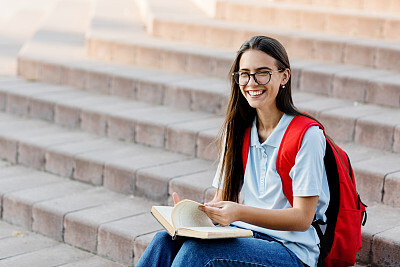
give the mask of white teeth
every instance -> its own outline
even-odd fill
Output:
[[[262,94],[264,92],[261,90],[257,91],[248,91],[248,93],[252,96],[257,96]]]

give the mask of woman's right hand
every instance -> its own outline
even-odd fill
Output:
[[[238,210],[244,206],[235,202],[227,201],[219,201],[221,202],[210,203],[206,203],[202,206],[199,207],[199,210],[201,210],[206,213],[209,218],[213,221],[219,224],[224,227],[230,224],[235,221],[240,220],[240,216],[238,216],[242,213]]]

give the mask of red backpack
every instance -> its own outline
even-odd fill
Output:
[[[361,225],[364,225],[366,221],[366,205],[362,203],[359,195],[356,190],[353,171],[347,154],[340,148],[326,137],[326,149],[324,161],[330,192],[330,202],[326,212],[327,220],[325,234],[321,230],[320,225],[326,224],[320,220],[312,222],[316,230],[320,239],[320,249],[319,266],[352,266],[355,264],[356,254],[361,248]],[[304,116],[295,116],[286,130],[280,145],[278,152],[276,164],[277,171],[281,178],[282,182],[283,191],[289,202],[293,207],[293,202],[292,181],[289,173],[294,165],[296,156],[301,146],[303,137],[310,126],[318,126],[324,131],[323,127],[316,121]],[[244,171],[246,167],[249,149],[250,133],[251,128],[247,128],[245,132],[244,142],[242,152]]]

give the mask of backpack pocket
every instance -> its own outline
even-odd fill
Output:
[[[351,266],[355,264],[355,256],[357,251],[361,249],[361,229],[362,211],[357,209],[349,209],[341,208],[338,215],[336,225],[334,239],[332,246],[331,251],[325,259],[324,262],[324,266]]]

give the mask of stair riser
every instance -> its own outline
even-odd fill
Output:
[[[101,135],[106,135],[157,147],[162,147],[185,154],[211,160],[216,159],[216,151],[207,147],[214,137],[205,135],[198,132],[186,132],[178,131],[172,126],[158,124],[154,125],[145,121],[130,119],[130,120],[100,112],[89,112],[81,109],[60,104],[47,103],[44,106],[43,101],[8,94],[6,110],[20,115],[28,115],[36,118],[43,114],[42,120],[50,120],[53,116],[56,123],[73,128],[80,128]],[[330,115],[324,113],[325,107],[321,110],[306,103],[298,105],[303,109],[321,119],[325,125],[329,134],[338,141],[354,141],[359,144],[389,151],[400,151],[400,145],[399,128],[395,121],[389,124],[379,125],[366,120],[358,121],[361,116],[374,115],[371,113],[338,120],[337,115]],[[312,88],[320,90],[315,92],[320,93],[326,84],[333,84],[331,88],[327,88],[324,93],[330,95],[347,94],[347,98],[351,100],[358,100],[355,98],[372,98],[373,93],[383,87],[382,82],[374,87],[372,83],[363,83],[367,86],[363,94],[356,91],[363,86],[358,84],[359,78],[355,77],[354,80],[340,75],[327,74],[323,71],[312,70],[299,72],[295,69],[293,74],[300,77],[299,81],[294,80],[294,85],[299,84],[300,89],[307,88],[309,92]],[[221,102],[227,102],[227,97],[219,94],[217,100],[213,102],[209,92],[194,92],[188,88],[181,87],[185,94],[192,94],[191,98],[197,102],[191,106],[198,105],[199,109],[209,104],[208,110],[213,109],[221,109]],[[170,89],[167,94],[169,99],[183,99],[181,90]],[[387,99],[389,102],[396,98],[396,93],[400,94],[400,88],[394,87]],[[42,106],[47,112],[37,112],[33,114],[28,113],[39,109],[38,106]],[[47,82],[46,75],[39,78]],[[156,88],[162,88],[164,84],[158,84]],[[145,81],[136,81],[144,86]],[[146,87],[151,87],[152,83],[146,85]],[[354,91],[346,90],[351,87]],[[21,71],[24,69],[22,61]],[[88,89],[94,91],[96,87]],[[115,129],[122,129],[121,133]],[[352,86],[357,83],[359,87]],[[25,71],[20,73],[25,76]],[[3,93],[3,99],[7,98]],[[376,94],[380,98],[381,94]]]
[[[116,44],[115,42],[99,39],[91,38],[87,40],[86,48],[87,55],[94,58],[127,64],[139,65],[145,67],[161,69],[184,73],[189,73],[195,75],[202,75],[227,78],[226,77],[232,63],[233,59],[223,59],[212,56],[189,54],[182,51],[167,50],[163,47],[149,47],[139,44],[135,45],[131,44]],[[119,49],[123,45],[127,49]]]
[[[328,109],[324,112],[316,113],[311,110],[305,110],[308,112],[318,118],[324,125],[328,134],[333,137],[336,141],[347,142],[352,142],[369,147],[389,151],[398,152],[400,148],[399,146],[398,121],[394,119],[393,123],[382,124],[372,118],[377,115],[383,118],[390,115],[378,109],[371,109],[364,112],[356,113],[356,109],[346,109],[331,111]],[[354,114],[345,113],[354,111]]]
[[[400,180],[400,169],[398,163],[398,158],[394,157],[384,157],[377,158],[371,157],[370,159],[362,160],[357,160],[357,158],[353,158],[352,165],[354,172],[357,186],[357,190],[362,197],[363,201],[369,202],[383,203],[395,207],[399,207],[398,191]],[[363,157],[368,157],[368,155],[363,155]]]
[[[400,255],[398,252],[398,239],[400,227],[399,221],[398,219],[400,215],[398,210],[389,206],[383,205],[378,205],[376,206],[372,205],[367,209],[368,217],[366,225],[362,227],[362,249],[358,252],[357,259],[361,262],[373,266],[397,266],[400,259]]]
[[[181,199],[192,199],[200,203],[205,203],[211,201],[215,195],[216,189],[213,187],[211,185],[216,172],[217,170],[213,169],[205,172],[196,173],[185,177],[179,177],[172,179],[169,183],[169,195],[168,204],[172,205],[173,203],[172,196],[171,198],[173,192],[177,192]]]
[[[16,163],[18,160],[18,153],[17,155],[18,147],[18,142],[15,140],[11,140],[7,138],[1,137],[0,138],[0,144],[1,154],[1,158],[7,161],[12,163]]]
[[[114,260],[118,260],[120,262],[127,264],[132,264],[133,260],[133,255],[132,251],[133,251],[134,242],[133,238],[128,238],[125,234],[114,233],[106,231],[99,229],[98,236],[98,241],[99,245],[98,250],[98,254]],[[152,227],[151,230],[159,230],[159,228]],[[144,223],[149,223],[147,222],[141,222]]]
[[[400,152],[400,126],[397,126],[395,130],[394,137],[394,151],[396,152]]]
[[[178,22],[155,19],[153,22],[154,27],[150,33],[154,36],[171,40],[180,41],[185,41],[215,47],[219,47],[236,50],[240,47],[243,42],[252,36],[257,35],[267,35],[280,40],[287,50],[291,58],[302,59],[310,59],[333,63],[339,63],[387,70],[398,71],[399,67],[400,51],[398,48],[380,46],[376,43],[366,44],[349,41],[351,40],[324,39],[313,37],[287,35],[277,32],[256,31],[231,28],[218,28],[217,26],[193,25],[186,22]]]
[[[283,29],[294,30],[294,29],[328,33],[367,38],[376,38],[399,41],[399,30],[400,20],[393,18],[341,13],[330,10],[323,11],[319,10],[317,11],[310,9],[299,9],[274,5],[264,6],[256,6],[240,3],[219,1],[216,8],[216,18],[228,20],[237,22],[237,21],[253,23],[260,25],[269,25]]]
[[[400,198],[398,197],[398,193],[400,189],[399,185],[400,185],[399,181],[400,179],[400,172],[395,172],[397,173],[388,174],[385,178],[384,182],[384,186],[385,190],[383,198],[383,202],[395,207],[399,207],[400,205]]]
[[[62,151],[57,151],[57,146],[45,147],[40,147],[24,144],[22,141],[17,143],[14,149],[26,147],[32,149],[18,149],[18,159],[17,163],[40,169],[57,174],[66,175],[72,174],[74,179],[95,185],[102,185],[109,189],[126,194],[135,194],[165,203],[168,195],[169,179],[143,174],[138,175],[136,171],[140,169],[153,167],[162,164],[171,164],[175,162],[185,160],[180,156],[176,158],[170,156],[166,157],[162,155],[144,155],[141,152],[129,151],[130,157],[126,156],[128,160],[127,163],[113,163],[112,159],[116,157],[108,152],[103,156],[98,156],[107,151],[92,152],[82,153],[74,155],[74,153]],[[392,189],[398,188],[400,180],[394,177],[389,180],[391,187],[383,191],[384,185],[383,182],[387,173],[395,173],[399,171],[397,162],[383,161],[380,165],[384,169],[380,170],[374,169],[368,170],[368,166],[374,166],[373,162],[368,164],[363,161],[352,163],[358,180],[358,188],[361,195],[366,199],[380,202],[389,203],[392,205],[400,205],[396,197],[397,191]],[[8,142],[12,137],[3,137],[0,146],[4,141]],[[132,164],[136,159],[141,158],[141,163]],[[5,159],[8,155],[1,152],[0,157]],[[39,222],[37,227],[41,227]],[[132,157],[133,154],[137,154],[136,156]],[[58,155],[53,158],[52,155]],[[197,178],[196,180],[205,180]],[[40,161],[40,165],[36,164]]]
[[[148,211],[144,214],[140,215],[124,220],[108,223],[100,226],[98,230],[98,254],[114,260],[117,260],[123,263],[131,265],[136,261],[137,261],[140,256],[135,254],[136,239],[146,235],[150,235],[155,232],[160,231],[162,227],[160,225]],[[120,228],[127,230],[121,232]]]
[[[396,241],[387,238],[387,234],[380,234],[372,235],[368,233],[362,233],[362,248],[357,254],[356,260],[361,263],[371,265],[372,261],[372,266],[397,266],[400,259],[398,252],[398,247],[393,243]],[[389,230],[393,236],[398,235],[399,227],[397,227],[392,230]]]
[[[213,176],[216,170],[212,169],[210,172],[211,163],[195,160],[188,160],[169,164],[168,166],[162,166],[139,170],[136,175],[136,184],[137,186],[136,195],[142,197],[149,198],[163,204],[168,205],[168,196],[172,195],[173,192],[178,192],[181,199],[189,198],[199,202],[204,202],[205,192],[207,188],[211,186]],[[180,188],[174,188],[171,184],[179,184],[184,186]],[[169,190],[175,190],[172,192]],[[190,192],[190,195],[186,194]]]
[[[187,88],[171,83],[170,85],[162,80],[158,82],[152,82],[147,79],[142,80],[138,77],[126,77],[111,73],[105,73],[93,70],[92,71],[78,68],[72,68],[61,66],[57,64],[43,63],[39,61],[26,59],[19,59],[19,63],[18,74],[28,80],[39,81],[70,86],[91,91],[98,93],[109,94],[128,98],[153,104],[161,104],[169,106],[174,106],[178,108],[196,111],[202,111],[219,114],[224,114],[227,100],[226,97],[217,92],[204,92],[192,90],[184,90]],[[77,123],[77,118],[60,118],[60,121],[71,121],[71,126]],[[66,74],[66,78],[60,79],[54,79],[55,76],[60,76],[60,73]],[[46,71],[41,67],[46,66]],[[46,113],[49,117],[52,113]],[[50,64],[53,69],[48,68]],[[19,111],[23,113],[26,111]]]
[[[294,88],[309,92],[322,93],[334,97],[348,99],[356,101],[395,107],[400,107],[400,85],[391,83],[392,78],[388,77],[384,80],[374,76],[370,77],[366,76],[359,78],[351,75],[351,70],[346,72],[338,66],[332,66],[332,73],[323,73],[314,68],[310,70],[306,67],[297,67],[293,65],[293,79]],[[173,69],[174,62],[164,57],[162,60],[156,60],[163,63],[146,63],[151,62],[151,58],[141,60],[145,63],[134,61],[128,63],[137,64],[146,67],[157,67],[166,70],[170,70],[192,74],[199,74],[221,78],[226,78],[229,71],[232,59],[224,59],[212,58],[202,55],[185,54],[181,53],[181,65],[183,66],[193,57],[197,57],[196,71],[187,68]],[[358,59],[363,59],[368,58],[371,53],[370,49],[360,49],[360,47],[348,45],[346,50],[349,56]],[[400,63],[400,59],[396,62],[396,57],[392,58],[390,53],[383,53],[383,51],[376,48],[371,49],[380,51],[381,55],[380,59],[385,66],[392,66]],[[337,49],[343,49],[340,47],[332,47],[326,46],[329,52],[321,51],[320,55],[325,57],[324,61],[330,61],[329,55],[336,56],[338,52]],[[167,54],[172,51],[155,48],[152,54]],[[103,57],[93,50],[90,55],[96,58]],[[107,46],[104,41],[99,40],[99,46]],[[138,47],[131,45],[132,51]],[[118,51],[110,52],[114,56]],[[209,65],[217,65],[221,67],[212,67]],[[220,111],[217,106],[213,110]],[[220,69],[215,73],[214,69]],[[92,40],[92,42],[97,42],[97,40]],[[350,64],[355,63],[350,60]],[[338,72],[342,75],[337,76]],[[161,98],[158,102],[162,102]],[[300,44],[296,43],[297,47]],[[157,57],[162,59],[162,56]]]
[[[134,265],[136,265],[140,258],[151,241],[154,237],[156,233],[152,233],[142,236],[141,236],[136,239],[135,238],[134,253]]]
[[[187,155],[194,156],[213,161],[216,157],[215,149],[209,145],[213,142],[215,137],[201,132],[190,131],[188,132],[175,129],[173,125],[160,125],[149,122],[132,119],[125,119],[117,116],[99,112],[99,113],[84,111],[77,107],[65,107],[51,103],[46,103],[53,106],[51,110],[55,116],[54,123],[71,128],[79,128],[83,130],[103,136],[108,136],[154,147],[165,148],[171,151],[182,153]],[[43,168],[45,162],[44,157],[44,153],[36,148],[29,145],[23,145],[19,150],[19,161],[29,165],[33,165],[37,168]],[[31,114],[27,110],[35,104],[36,99],[30,99],[28,102],[24,101],[20,103],[19,112],[11,112],[17,109],[16,102],[13,102],[14,109],[9,108],[6,110],[10,113],[42,119],[48,121],[49,119],[46,113],[43,118],[35,114]],[[15,153],[13,146],[3,142],[4,147],[3,154],[9,161],[14,161]],[[30,159],[29,154],[36,154],[35,162],[27,163]],[[72,172],[69,168],[64,174]],[[26,113],[21,112],[22,108],[26,110]],[[117,129],[122,129],[122,132],[118,132]],[[218,131],[219,126],[216,126],[216,131]],[[86,115],[91,112],[91,116]]]
[[[47,135],[41,138],[42,145],[32,145],[31,142],[14,141],[12,136],[2,136],[0,143],[1,147],[9,146],[9,150],[1,150],[0,155],[1,159],[14,158],[16,163],[64,176],[93,185],[99,186],[103,186],[111,190],[126,194],[132,194],[148,198],[156,201],[166,203],[168,195],[168,184],[170,179],[177,176],[182,176],[203,171],[210,166],[191,164],[189,168],[172,168],[183,173],[171,175],[169,179],[162,176],[147,175],[145,169],[150,169],[161,164],[170,164],[182,161],[186,161],[187,157],[177,154],[173,154],[169,155],[155,151],[156,155],[133,149],[125,152],[114,149],[110,150],[102,147],[100,142],[96,151],[93,145],[89,146],[79,142],[79,140],[62,142],[50,144],[46,144]],[[125,162],[115,162],[114,158],[120,158],[124,158]],[[139,174],[135,173],[138,170],[144,170]],[[210,149],[207,143],[205,150]],[[14,154],[9,153],[13,150]],[[167,172],[163,172],[165,176]]]
[[[373,255],[372,253],[373,265],[376,266],[395,266],[399,264],[400,260],[398,243],[397,243],[391,238],[394,236],[399,236],[400,231],[400,227],[396,227],[396,228],[374,237],[374,241],[372,247]]]
[[[33,230],[57,240],[99,255],[110,257],[115,261],[132,266],[134,254],[135,238],[139,236],[144,236],[160,230],[161,226],[149,213],[151,206],[155,204],[138,198],[126,196],[67,179],[20,166],[3,166],[1,181],[1,204],[3,213],[1,219],[13,224],[9,239],[15,239],[16,234],[21,233],[26,242],[36,242],[40,240],[31,239],[35,234],[28,232]],[[43,243],[37,243],[34,249],[25,252],[18,248],[18,250],[37,263],[43,264],[43,252],[40,260],[35,260],[35,250],[40,250]],[[117,264],[111,265],[103,260],[106,266],[121,266]],[[128,229],[129,233],[121,233],[121,229]],[[123,250],[119,245],[125,239]],[[100,266],[100,262],[98,262],[92,266]],[[110,253],[109,247],[115,248]],[[75,257],[72,254],[64,257]],[[49,241],[47,247],[51,250]],[[53,261],[55,265],[61,264],[62,260],[57,264]],[[25,227],[21,229],[15,225]],[[10,253],[8,260],[12,259]],[[119,236],[115,241],[114,236]],[[20,258],[17,262],[21,265]],[[77,258],[73,258],[76,264]],[[61,245],[56,242],[57,247]],[[83,265],[92,265],[88,263]],[[28,263],[24,262],[24,266]]]

